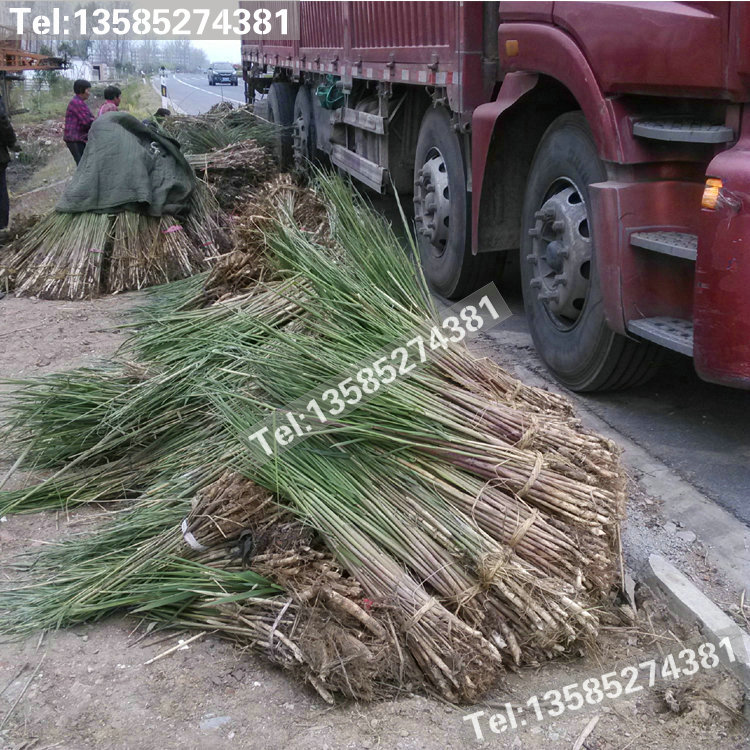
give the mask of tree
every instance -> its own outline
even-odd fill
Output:
[[[67,59],[71,58],[75,56],[75,49],[73,44],[69,41],[65,41],[57,44],[57,56]]]

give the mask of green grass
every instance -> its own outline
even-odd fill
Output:
[[[122,91],[122,98],[119,110],[128,111],[139,119],[143,119],[152,115],[161,105],[161,98],[148,81],[145,86],[139,76],[131,79],[125,84],[119,84]]]
[[[11,93],[12,109],[28,109],[29,111],[13,116],[13,123],[19,125],[37,123],[52,119],[63,119],[68,103],[73,96],[72,81],[63,78],[52,83],[48,91],[37,90],[25,91],[18,87],[14,87]],[[122,100],[120,110],[129,112],[140,119],[150,116],[161,104],[160,97],[149,83],[144,84],[139,76],[113,83],[122,89]],[[107,84],[96,82],[92,87],[91,95],[87,102],[93,114],[97,114],[99,107],[104,103],[103,90]]]
[[[53,82],[48,91],[36,90],[27,91],[15,85],[11,91],[11,109],[28,109],[28,111],[13,117],[13,123],[18,125],[42,122],[50,119],[63,118],[68,102],[72,95],[72,82],[64,78]]]

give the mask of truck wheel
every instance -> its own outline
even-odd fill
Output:
[[[295,94],[294,87],[288,82],[274,82],[270,87],[268,94],[269,120],[277,126],[274,136],[274,152],[282,170],[288,169],[292,163],[292,131]]]
[[[298,89],[294,104],[293,154],[295,168],[301,172],[306,172],[313,161],[316,151],[316,140],[315,125],[312,107],[310,87],[303,85]]]
[[[418,245],[425,276],[435,291],[450,299],[457,299],[470,293],[483,284],[491,281],[498,268],[500,257],[498,253],[484,253],[474,256],[471,251],[470,230],[471,207],[466,186],[466,174],[463,151],[460,138],[452,126],[449,112],[444,108],[431,108],[425,115],[422,121],[416,147],[414,175],[414,203]]]
[[[546,131],[535,154],[525,192],[521,241],[521,268],[524,304],[531,333],[538,353],[556,377],[571,390],[583,392],[624,388],[644,382],[656,372],[662,350],[651,344],[636,343],[612,331],[605,320],[594,239],[591,235],[589,184],[606,180],[606,172],[582,112],[572,112],[558,117]]]

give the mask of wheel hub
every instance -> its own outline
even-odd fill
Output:
[[[294,122],[293,133],[293,150],[295,167],[299,169],[303,169],[305,160],[309,153],[309,133],[304,115],[301,112]]]
[[[580,191],[569,184],[548,199],[535,214],[535,226],[528,231],[532,241],[532,252],[526,259],[534,266],[531,284],[539,299],[559,322],[566,324],[575,323],[581,314],[590,285],[591,247],[587,210]]]
[[[417,174],[415,181],[414,199],[417,230],[423,236],[440,252],[444,250],[448,242],[451,207],[448,175],[446,165],[440,150],[432,148],[427,155],[427,159]]]

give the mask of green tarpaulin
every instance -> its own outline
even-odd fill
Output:
[[[156,216],[181,214],[188,210],[188,201],[195,187],[195,177],[192,169],[183,156],[176,141],[157,132],[126,112],[110,112],[96,119],[90,129],[88,142],[83,157],[56,210],[65,213],[111,213],[130,211]]]

